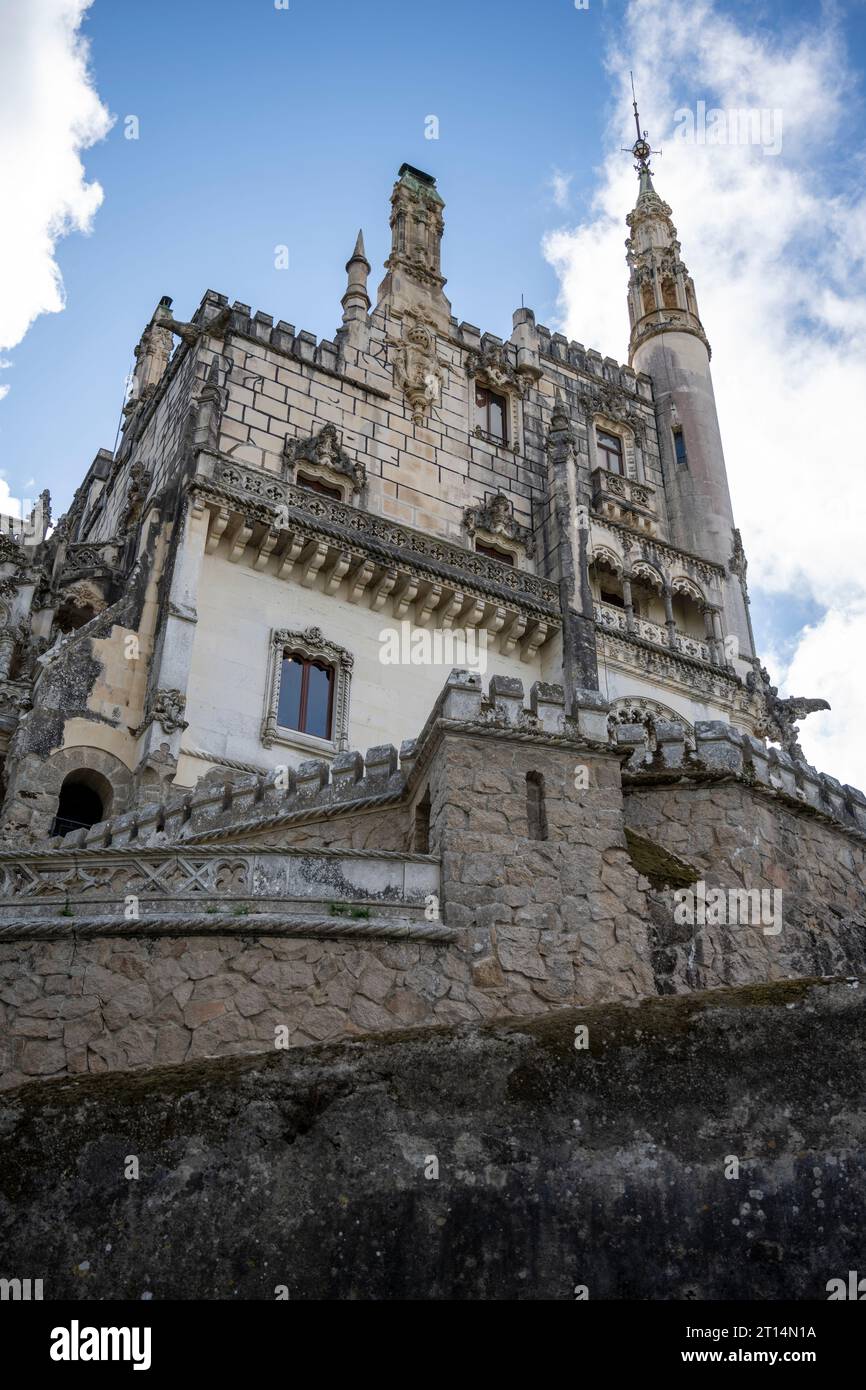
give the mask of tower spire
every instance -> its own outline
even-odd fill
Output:
[[[370,307],[370,300],[367,290],[367,280],[371,267],[366,257],[362,230],[359,230],[354,249],[350,258],[346,264],[347,278],[347,289],[342,298],[343,314],[343,324],[365,320]]]
[[[633,74],[630,70],[630,75],[633,103],[632,101],[636,133],[636,139],[632,147],[627,149],[623,146],[623,152],[631,153],[635,160],[635,169],[639,176],[642,191],[652,191],[652,170],[649,163],[651,156],[662,152],[652,150],[646,129],[641,130],[640,120],[634,85]]]

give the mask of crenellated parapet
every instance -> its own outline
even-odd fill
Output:
[[[798,808],[810,810],[830,819],[836,826],[859,837],[866,836],[866,797],[861,791],[815,769],[805,761],[721,721],[698,721],[694,727],[693,745],[682,725],[673,721],[654,721],[652,731],[644,724],[618,724],[614,729],[615,746],[628,756],[623,764],[624,783],[637,787],[679,779],[712,781],[729,777]]]

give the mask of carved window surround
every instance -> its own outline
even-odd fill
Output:
[[[279,629],[272,631],[269,646],[265,709],[261,736],[263,745],[269,749],[275,744],[326,758],[349,748],[349,700],[354,657],[346,649],[326,639],[320,628],[312,626],[302,631]],[[293,729],[281,728],[278,723],[278,709],[283,656],[286,651],[296,652],[310,659],[325,661],[334,668],[334,684],[331,739],[322,739]]]
[[[654,535],[657,518],[654,488],[647,484],[619,475],[599,466],[592,471],[593,510],[608,519],[641,531],[649,535]]]
[[[515,569],[524,567],[528,558],[534,554],[534,539],[530,529],[518,523],[514,518],[512,501],[505,493],[499,492],[482,503],[477,503],[464,510],[464,526],[473,545],[480,543],[502,551],[512,556]]]
[[[299,475],[315,479],[339,492],[341,502],[346,505],[358,503],[367,484],[366,470],[362,464],[354,462],[342,446],[340,437],[334,425],[327,423],[317,433],[307,438],[286,440],[283,453],[287,479],[296,484]]]
[[[485,342],[486,334],[482,341],[481,351],[471,351],[467,359],[466,368],[469,383],[468,402],[470,435],[483,440],[506,453],[519,454],[522,435],[522,402],[527,383],[511,364],[505,346]],[[478,422],[475,401],[475,385],[483,387],[504,399],[506,407],[506,442],[487,432]]]

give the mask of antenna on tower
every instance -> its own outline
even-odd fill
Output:
[[[630,71],[634,118],[637,138],[633,146],[629,149],[623,147],[622,152],[631,153],[635,159],[635,168],[639,175],[645,173],[651,176],[652,172],[649,162],[652,155],[656,154],[661,155],[662,150],[652,150],[648,139],[646,130],[641,131],[640,120],[634,85],[633,72]]]

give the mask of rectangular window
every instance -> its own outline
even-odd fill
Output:
[[[318,479],[299,474],[297,477],[297,485],[330,497],[336,500],[342,501],[342,493],[339,488],[329,485]]]
[[[324,739],[331,738],[334,673],[333,667],[319,661],[313,661],[299,654],[286,652],[283,657],[280,680],[277,722],[280,727],[299,731]]]
[[[501,444],[507,443],[507,401],[505,397],[477,384],[475,390],[476,417],[482,431]]]
[[[484,544],[480,542],[476,541],[475,549],[477,553],[513,567],[515,563],[513,554],[504,551],[494,546]]]
[[[614,473],[624,475],[623,460],[623,446],[620,437],[598,429],[596,435],[597,445],[601,466]]]
[[[688,462],[686,449],[683,432],[681,428],[675,428],[673,434],[676,463],[681,466],[687,466]]]

